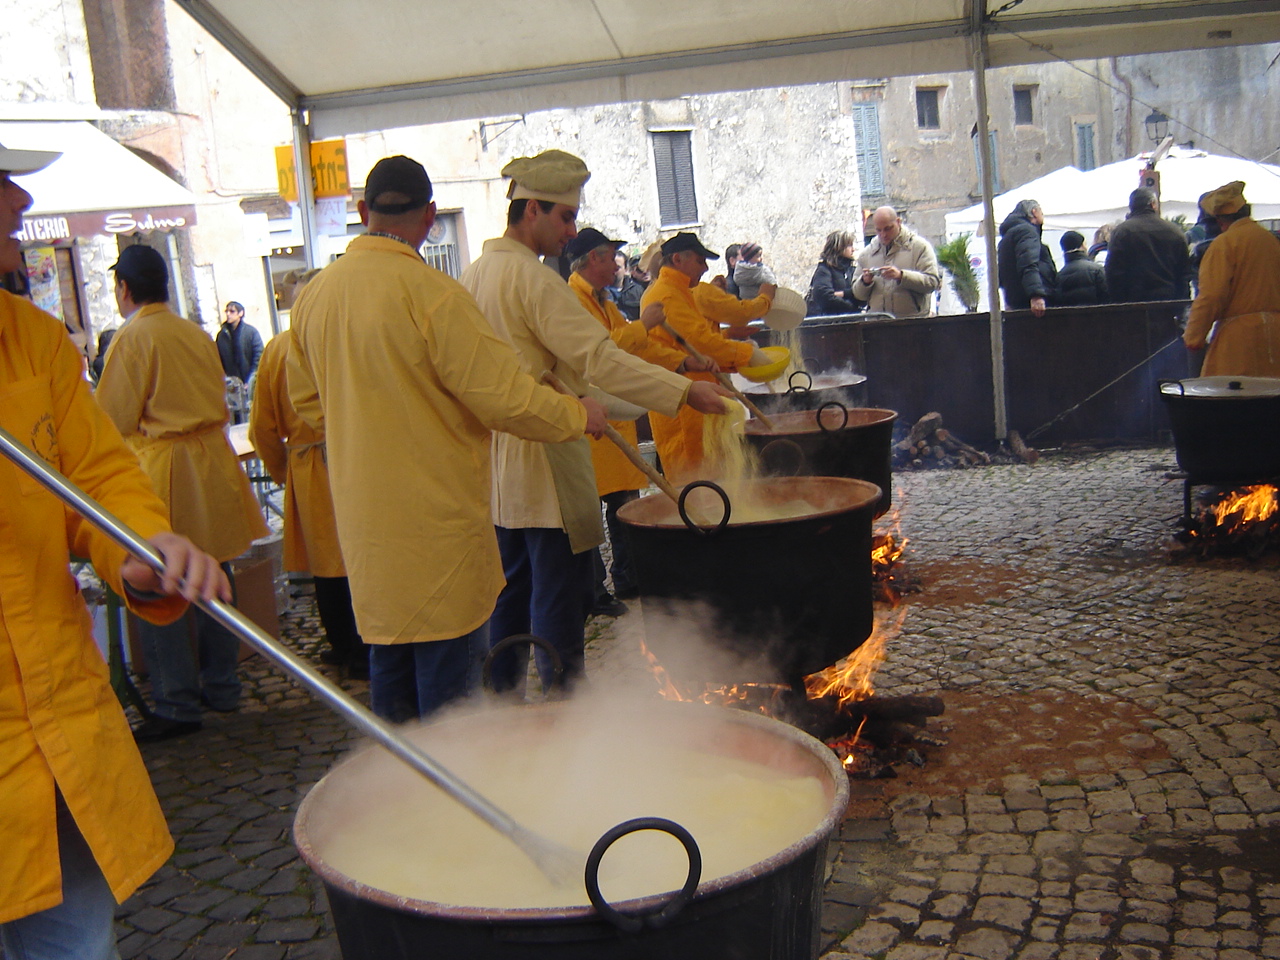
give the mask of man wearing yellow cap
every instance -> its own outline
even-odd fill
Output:
[[[1216,219],[1223,232],[1209,246],[1200,265],[1199,288],[1184,335],[1184,342],[1190,350],[1207,349],[1201,373],[1205,376],[1222,375],[1280,377],[1280,240],[1251,218],[1251,209],[1244,197],[1244,181],[1234,181],[1202,197],[1201,208]]]
[[[526,369],[536,376],[551,371],[575,393],[582,395],[592,386],[633,404],[673,416],[684,406],[703,412],[723,412],[718,390],[710,384],[692,384],[682,376],[623,351],[559,277],[538,259],[559,255],[574,236],[582,186],[591,174],[581,159],[562,151],[553,150],[511,161],[501,172],[511,179],[507,227],[503,237],[486,241],[481,256],[461,277],[496,330],[513,344]],[[493,512],[507,581],[491,621],[491,639],[497,642],[510,635],[533,632],[557,648],[569,681],[583,673],[585,616],[592,599],[592,549],[604,540],[589,444],[584,442],[552,446],[497,434],[493,447]],[[519,658],[511,654],[494,665],[494,683],[500,689],[513,687],[519,675]],[[539,669],[545,687],[552,682],[552,663],[539,651]]]
[[[490,518],[490,431],[508,431],[555,445],[604,428],[604,410],[597,404],[559,395],[530,377],[460,284],[424,263],[419,251],[436,219],[432,185],[422,165],[399,155],[380,160],[369,174],[358,211],[369,232],[352,240],[346,253],[307,284],[293,309],[288,376],[291,403],[305,422],[324,425],[333,506],[360,635],[370,646],[370,689],[373,711],[393,722],[423,717],[467,692],[474,654],[487,647],[487,625],[503,583],[501,561]]]

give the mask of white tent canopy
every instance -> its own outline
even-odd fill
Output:
[[[993,206],[997,225],[1021,199],[1037,199],[1045,212],[1045,235],[1076,229],[1091,240],[1093,231],[1104,224],[1123,219],[1127,213],[1129,193],[1139,185],[1139,174],[1146,164],[1145,155],[1083,172],[1069,165],[993,198]],[[1184,216],[1190,224],[1197,220],[1199,195],[1234,180],[1245,181],[1245,198],[1251,203],[1255,219],[1280,219],[1280,167],[1175,147],[1155,165],[1160,176],[1161,214],[1165,217]],[[984,208],[980,203],[945,216],[947,238],[966,232],[980,236]]]
[[[1280,41],[1280,0],[1138,0],[1121,4],[1105,0],[815,0],[795,5],[767,0],[647,0],[482,0],[477,7],[418,0],[274,0],[176,0],[291,106],[308,111],[313,138],[426,123],[604,103],[673,98],[694,94],[882,76],[897,76],[971,69],[974,63],[970,36],[986,32],[990,66]]]

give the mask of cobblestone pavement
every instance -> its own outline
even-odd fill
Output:
[[[1276,561],[1170,561],[1170,522],[1181,510],[1181,486],[1161,479],[1173,465],[1172,451],[1160,448],[1049,455],[1036,464],[895,476],[909,563],[924,589],[908,598],[901,633],[891,641],[876,687],[892,694],[938,691],[949,708],[925,767],[894,780],[854,781],[853,811],[834,845],[823,910],[824,960],[1248,960],[1280,957],[1280,727],[1276,707],[1280,593]],[[123,957],[269,960],[338,957],[322,891],[291,848],[290,825],[299,798],[357,740],[338,720],[267,668],[250,661],[245,705],[234,715],[209,714],[201,734],[143,748],[178,845],[176,856],[118,913]],[[627,631],[596,621],[588,671],[644,671],[637,656],[611,638]],[[319,650],[313,604],[303,597],[285,619],[286,641],[311,657]],[[366,699],[366,684],[344,681],[349,692]]]

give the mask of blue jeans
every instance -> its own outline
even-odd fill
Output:
[[[0,942],[7,960],[119,960],[114,929],[115,897],[59,793],[57,799],[57,822],[59,857],[62,875],[63,902],[55,907],[0,925]]]
[[[495,643],[515,634],[533,633],[552,644],[563,662],[566,688],[584,673],[585,618],[593,602],[593,550],[573,554],[566,532],[552,528],[495,528],[507,583],[501,593],[490,623],[490,638]],[[518,648],[505,653],[492,664],[493,689],[500,691],[515,689],[527,670],[527,648]],[[553,665],[549,656],[539,649],[535,657],[544,689],[549,689],[553,680]]]
[[[473,649],[484,649],[488,635],[488,622],[469,633],[454,639],[400,644],[370,644],[370,688],[372,709],[377,716],[395,723],[425,718],[452,700],[465,696],[469,691],[469,677],[472,673]]]
[[[611,571],[614,597],[628,598],[638,594],[638,583],[632,558],[628,532],[624,523],[617,518],[618,510],[627,503],[639,498],[639,491],[625,490],[604,495],[601,500],[605,507],[605,519],[612,551]],[[597,549],[596,554],[598,561],[593,561],[595,572],[594,601],[602,600],[608,593],[605,583],[605,567]]]
[[[150,674],[156,714],[167,719],[185,722],[199,721],[202,715],[201,695],[218,710],[233,710],[238,704],[242,687],[238,674],[239,638],[203,611],[193,607],[187,614],[172,624],[163,627],[140,620],[139,631],[143,651]],[[193,623],[196,634],[196,651],[192,649],[189,630]],[[221,566],[231,580],[230,565],[225,563]]]

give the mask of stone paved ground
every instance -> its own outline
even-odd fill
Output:
[[[1280,574],[1275,561],[1169,562],[1170,521],[1181,509],[1180,487],[1161,478],[1173,463],[1170,449],[1049,455],[1037,465],[898,475],[895,479],[910,563],[925,590],[908,598],[905,618],[876,682],[882,693],[941,692],[949,713],[931,725],[945,743],[929,750],[926,766],[893,780],[855,781],[852,813],[834,846],[823,914],[824,960],[1248,960],[1280,957],[1280,727],[1276,707],[1280,651]],[[305,790],[355,741],[341,723],[264,667],[249,665],[248,698],[239,714],[211,716],[199,735],[143,749],[179,847],[172,861],[119,912],[123,957],[275,960],[339,956],[321,892],[289,844],[291,816]],[[591,671],[642,671],[609,624],[595,624]],[[312,656],[318,651],[313,607],[303,598],[285,621],[288,641]],[[365,684],[346,682],[351,693],[365,698]]]

